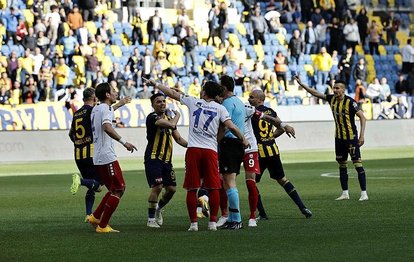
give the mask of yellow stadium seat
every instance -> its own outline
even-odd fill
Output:
[[[365,59],[368,63],[369,60],[369,62],[373,62],[373,58],[372,55],[368,54],[365,55]]]
[[[63,45],[56,45],[56,52],[59,56],[60,57],[64,56],[63,55]]]
[[[115,45],[111,45],[111,51],[113,55],[113,56],[118,57],[122,57],[122,51],[120,47],[121,46]]]
[[[240,42],[236,34],[229,33],[231,34],[228,35],[228,39],[231,45],[232,44],[235,48],[239,49],[240,47]]]
[[[263,61],[264,59],[264,53],[263,46],[260,44],[256,45],[254,45],[254,49],[256,53],[257,57],[259,61]]]
[[[363,50],[362,46],[358,45],[355,47],[355,50],[359,55],[363,55],[364,54],[364,50]]]
[[[75,65],[75,68],[78,70],[76,71],[75,71],[77,75],[85,75],[85,61],[84,57],[77,55],[76,55],[72,57],[72,60]]]
[[[243,23],[238,23],[237,25],[236,23],[236,28],[240,35],[241,34],[242,36],[246,36],[247,32],[247,31]]]
[[[34,22],[34,16],[30,9],[24,9],[22,12],[26,22],[29,27],[32,27]]]
[[[379,45],[379,46],[378,50],[380,55],[386,55],[387,53],[385,47],[383,45]]]
[[[109,56],[104,56],[102,61],[101,70],[103,72],[104,76],[108,76],[112,69],[112,62]]]
[[[314,69],[313,65],[309,64],[305,64],[304,66],[304,70],[311,76],[315,75],[314,74]]]
[[[285,43],[285,36],[283,34],[279,33],[276,34],[276,39],[278,39],[278,40],[281,45],[284,45]]]
[[[246,59],[244,62],[244,64],[248,71],[249,69],[249,71],[253,70],[253,68],[255,61],[251,59]]]
[[[96,35],[97,31],[97,29],[95,23],[91,21],[89,21],[85,23],[88,31],[90,33],[88,34],[95,35]]]

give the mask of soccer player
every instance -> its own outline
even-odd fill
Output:
[[[282,124],[279,118],[275,118],[269,115],[264,114],[253,107],[249,105],[245,105],[245,119],[244,123],[245,131],[244,136],[250,142],[250,147],[245,149],[243,160],[243,164],[245,172],[245,180],[248,191],[248,196],[250,215],[248,225],[250,227],[257,227],[256,215],[259,193],[256,184],[256,174],[260,174],[260,169],[259,162],[257,141],[254,135],[251,118],[261,119],[281,128],[280,125],[285,125],[285,131],[289,137],[295,137],[295,131],[292,126]],[[224,224],[227,220],[227,204],[225,201],[221,201],[222,216],[219,219],[217,224],[218,226]]]
[[[243,160],[244,152],[244,147],[240,140],[229,130],[225,130],[224,136],[219,143],[219,167],[223,182],[223,189],[226,193],[228,202],[228,216],[227,221],[219,228],[224,229],[242,229],[242,224],[240,212],[240,208],[239,195],[236,184],[236,178],[240,171],[240,167]],[[240,131],[244,134],[244,127],[245,111],[243,102],[233,94],[235,83],[233,78],[227,75],[223,75],[221,78],[221,84],[225,89],[222,105],[226,108],[233,123],[237,126]]]
[[[161,93],[156,93],[150,97],[151,102],[154,112],[150,113],[146,118],[147,136],[148,143],[145,152],[144,161],[147,180],[151,190],[148,199],[149,206],[148,211],[148,216],[147,227],[158,228],[163,224],[162,209],[172,198],[176,191],[176,179],[173,167],[171,162],[173,149],[172,142],[172,138],[183,147],[187,147],[187,141],[182,138],[176,127],[180,115],[178,111],[173,111],[174,117],[169,116],[167,113],[165,96]],[[161,199],[157,201],[164,186],[165,191]]]
[[[306,208],[302,201],[293,184],[286,178],[281,161],[278,147],[276,144],[275,139],[286,131],[283,129],[288,125],[284,124],[279,126],[283,128],[278,128],[274,132],[273,129],[274,125],[259,119],[253,118],[252,123],[255,136],[257,140],[259,156],[260,176],[256,176],[256,183],[260,182],[262,175],[267,168],[271,178],[275,180],[284,188],[286,192],[298,207],[303,215],[307,218],[311,218],[312,214],[310,210]],[[249,103],[259,111],[272,116],[278,118],[276,112],[270,108],[264,105],[265,96],[262,90],[253,90],[249,96]],[[265,211],[259,209],[259,215],[262,217],[261,211]],[[262,202],[258,202],[258,206],[259,208]]]
[[[186,167],[184,185],[183,187],[187,189],[186,204],[191,223],[188,231],[198,231],[197,212],[197,191],[201,185],[202,178],[204,187],[209,193],[210,213],[208,229],[213,231],[217,230],[216,223],[219,204],[219,190],[221,187],[218,164],[217,143],[217,136],[220,123],[233,132],[239,140],[243,141],[243,145],[248,146],[248,142],[240,131],[231,120],[228,112],[223,106],[214,101],[216,97],[222,94],[224,90],[219,84],[211,81],[206,82],[203,87],[200,99],[181,94],[174,90],[156,83],[154,80],[145,80],[148,85],[154,86],[160,90],[167,96],[179,101],[188,107],[190,116],[188,148],[186,152],[185,161]]]
[[[69,137],[74,144],[74,155],[76,164],[82,177],[77,174],[73,174],[72,179],[72,184],[70,190],[72,194],[76,194],[80,185],[87,187],[88,189],[85,196],[86,214],[85,220],[87,223],[87,217],[92,214],[92,210],[95,198],[95,192],[100,192],[102,189],[99,176],[93,163],[93,134],[91,124],[91,112],[96,103],[95,89],[91,88],[86,88],[83,92],[83,97],[84,105],[74,113],[71,126],[69,133]],[[113,106],[114,110],[130,102],[130,97],[126,97]]]
[[[93,161],[100,176],[101,180],[109,190],[103,198],[93,214],[87,218],[92,225],[96,225],[96,232],[103,233],[120,232],[108,225],[109,220],[116,209],[125,190],[125,183],[123,178],[121,169],[117,160],[114,148],[114,139],[122,144],[128,151],[132,152],[137,149],[134,145],[128,142],[117,133],[113,127],[114,119],[114,110],[112,106],[116,101],[118,95],[117,91],[106,82],[99,84],[96,88],[95,93],[101,104],[94,107],[92,111],[91,117],[94,145],[94,150]]]
[[[301,80],[298,76],[295,76],[297,83],[313,96],[323,99],[329,102],[332,111],[336,126],[335,137],[335,147],[336,161],[338,162],[339,166],[340,183],[342,188],[342,194],[335,200],[349,200],[347,164],[348,154],[349,154],[357,172],[361,191],[359,201],[365,201],[369,199],[366,191],[366,176],[361,159],[360,147],[364,144],[364,137],[366,122],[363,112],[358,106],[356,101],[345,94],[346,87],[346,83],[342,81],[335,81],[333,88],[334,95],[325,95],[303,84]],[[355,123],[355,114],[360,120],[360,133],[358,138],[358,132]]]

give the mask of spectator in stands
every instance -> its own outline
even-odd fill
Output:
[[[22,99],[23,103],[28,104],[38,103],[39,94],[36,83],[33,78],[34,77],[29,77],[26,82],[23,88]]]
[[[311,16],[311,20],[313,24],[314,25],[318,25],[323,18],[322,14],[321,13],[321,9],[318,7],[317,6],[314,10],[314,11]]]
[[[46,26],[41,18],[37,18],[39,19],[36,19],[36,23],[33,28],[34,28],[34,32],[37,37],[39,34],[39,32],[41,32],[45,33],[47,28],[46,27]]]
[[[44,56],[41,53],[40,48],[36,47],[34,53],[35,54],[30,54],[30,57],[33,61],[33,68],[32,75],[34,79],[38,84],[40,80],[39,73],[40,75],[40,70],[42,66],[44,60]]]
[[[302,39],[304,40],[305,44],[305,54],[312,54],[316,53],[318,40],[318,36],[317,33],[313,27],[313,25],[312,21],[308,21],[306,27],[302,33]]]
[[[88,38],[89,40],[88,33],[89,35],[86,22],[82,24],[84,25],[78,29],[77,32],[77,36],[79,44],[83,46],[88,44]]]
[[[19,21],[19,23],[16,32],[16,39],[19,43],[22,42],[22,41],[28,33],[23,16]]]
[[[333,16],[332,23],[329,27],[330,40],[329,47],[329,51],[331,54],[335,50],[340,54],[344,53],[343,52],[344,40],[345,42],[343,31],[343,21],[338,20],[338,18]]]
[[[353,77],[355,81],[360,80],[361,80],[365,87],[366,85],[366,84],[368,73],[367,69],[365,65],[365,61],[364,58],[360,58],[357,65],[355,67],[353,71]]]
[[[197,74],[196,63],[197,59],[196,58],[196,54],[195,49],[197,45],[197,38],[193,31],[192,27],[187,27],[187,35],[182,41],[184,46],[185,52],[184,51],[185,57],[185,59],[187,74],[194,73],[192,74]]]
[[[48,35],[49,40],[50,38],[50,44],[55,45],[58,37],[58,28],[61,22],[61,17],[59,13],[59,9],[58,6],[54,5],[52,5],[50,10],[51,12],[46,14],[45,18],[45,22],[46,20],[48,24],[48,31],[47,29]]]
[[[147,84],[144,81],[143,85],[143,89],[142,90],[138,92],[137,97],[140,99],[149,99],[152,95],[152,93],[148,88]]]
[[[135,75],[133,71],[131,71],[131,68],[129,64],[127,64],[124,66],[124,70],[122,72],[124,82],[125,82],[129,79],[135,80],[133,79],[135,79]]]
[[[136,97],[137,93],[137,91],[135,87],[135,83],[134,83],[133,79],[129,78],[126,82],[126,84],[120,87],[119,97],[122,99],[122,98],[130,96],[133,100]]]
[[[9,101],[11,105],[16,105],[21,104],[21,97],[22,91],[20,87],[21,87],[21,85],[19,81],[14,81],[13,84],[12,88],[10,91],[10,97]]]
[[[189,21],[190,21],[189,17],[186,13],[186,9],[184,8],[182,8],[180,13],[177,17],[177,23],[175,24],[183,24],[185,28],[186,27],[189,26]]]
[[[10,54],[8,59],[7,60],[7,72],[9,76],[11,76],[13,71],[17,68],[18,60],[17,54],[16,51],[12,51]]]
[[[382,23],[385,30],[387,34],[387,39],[386,37],[387,43],[387,45],[398,45],[397,36],[396,38],[396,33],[399,29],[400,24],[400,20],[396,17],[394,12],[390,11],[392,12],[386,13],[388,14]]]
[[[114,63],[113,66],[113,70],[109,73],[108,78],[108,82],[115,81],[117,84],[117,86],[123,86],[124,84],[123,76],[119,68],[119,64],[118,63]]]
[[[14,44],[17,44],[16,33],[19,22],[23,17],[20,13],[19,10],[15,9],[13,6],[9,8],[9,12],[7,12],[3,15],[2,19],[4,24],[6,28],[6,32],[8,40],[12,39]]]
[[[373,103],[380,103],[382,100],[380,96],[381,94],[382,87],[378,79],[379,78],[375,78],[373,82],[374,83],[369,84],[367,90],[366,89],[366,94],[367,98],[370,98]]]
[[[127,0],[125,1],[126,3],[128,15],[127,21],[131,23],[136,14],[137,6],[137,0]]]
[[[406,114],[408,110],[408,105],[404,97],[398,97],[397,102],[397,103],[392,106],[392,108],[394,111],[394,117],[398,119],[408,118],[406,116]]]
[[[269,21],[269,26],[268,28],[270,33],[278,33],[284,35],[282,36],[286,36],[287,32],[287,31],[284,27],[282,23],[280,22],[280,18],[275,16],[273,16]]]
[[[300,3],[302,15],[302,22],[306,23],[311,20],[312,10],[314,9],[315,5],[314,6],[315,2],[314,1],[304,0],[300,0]]]
[[[326,85],[328,82],[329,73],[330,73],[332,66],[332,59],[331,55],[327,52],[326,47],[322,46],[320,53],[316,56],[314,60],[314,64],[317,75],[317,88],[319,92],[324,93],[326,89]]]
[[[254,82],[255,80],[263,78],[263,70],[260,68],[261,66],[259,61],[256,61],[253,65],[253,69],[251,71],[247,72],[247,77],[248,77]]]
[[[142,26],[144,22],[143,23],[139,9],[138,11],[137,9],[136,14],[132,20],[132,22],[131,24],[133,28],[132,35],[132,43],[142,45],[143,43],[143,39]]]
[[[97,78],[97,71],[100,70],[100,67],[98,59],[96,55],[97,51],[97,47],[92,47],[92,54],[87,54],[81,46],[80,49],[82,54],[86,59],[85,70],[86,68],[86,87],[91,87],[95,85],[95,82]]]
[[[328,45],[327,40],[327,34],[328,26],[325,21],[326,20],[322,18],[319,23],[316,27],[315,30],[318,36],[317,49],[318,50],[320,50],[322,46],[326,47]]]
[[[364,46],[366,41],[365,41],[367,37],[368,27],[369,19],[367,15],[367,12],[364,6],[360,11],[356,18],[357,23],[360,37],[360,39],[362,46]]]
[[[67,17],[67,22],[70,28],[76,32],[76,30],[80,28],[83,24],[83,20],[82,16],[79,12],[79,9],[77,5],[75,5],[77,4],[73,5],[73,8]]]
[[[386,77],[382,77],[380,82],[381,84],[381,92],[380,96],[381,100],[391,102],[391,92],[390,87],[387,82],[387,78]]]
[[[143,60],[141,56],[138,48],[134,48],[133,54],[131,56],[128,60],[127,64],[130,65],[131,72],[132,70],[136,76],[136,84],[139,85],[141,81],[140,81],[142,74],[142,72]]]
[[[21,59],[17,60],[17,67],[12,71],[11,75],[11,79],[13,83],[17,82],[19,83],[19,87],[24,85],[25,81],[26,83],[26,78],[28,77],[28,73],[26,69],[24,68],[23,67],[22,61],[20,60]]]
[[[356,81],[355,94],[355,98],[354,98],[356,102],[360,104],[365,102],[366,94],[366,89],[363,83],[360,79],[357,79]]]
[[[208,17],[209,35],[207,39],[207,44],[209,44],[209,40],[212,39],[213,46],[215,46],[215,39],[213,39],[217,36],[220,37],[219,18],[220,9],[214,4],[212,4],[212,6],[210,10],[209,9]],[[225,43],[223,42],[222,42],[223,44]]]
[[[240,85],[239,86],[243,84],[244,79],[247,75],[248,71],[246,67],[245,68],[244,63],[241,62],[238,67],[235,71],[234,73],[234,77],[236,85]]]
[[[70,66],[72,66],[72,58],[76,51],[78,51],[79,47],[79,44],[77,40],[74,36],[73,30],[70,29],[68,32],[68,36],[61,38],[60,42],[63,46],[63,56],[66,60],[66,63]]]
[[[196,76],[193,80],[192,84],[188,87],[188,95],[191,96],[198,98],[200,98],[201,88],[201,84],[200,86],[199,80]]]
[[[282,5],[282,10],[280,10],[281,15],[280,17],[280,21],[282,24],[295,22],[294,21],[293,18],[293,14],[295,11],[294,7],[296,7],[288,0],[283,0]]]
[[[293,33],[293,37],[290,39],[288,47],[288,50],[290,54],[290,56],[292,60],[290,61],[295,61],[298,66],[299,64],[300,56],[302,55],[305,49],[305,44],[304,40],[300,37],[300,31],[297,29],[295,29]]]
[[[34,51],[37,44],[37,39],[35,35],[34,36],[34,31],[33,27],[29,27],[28,30],[28,34],[23,37],[22,44],[25,49],[29,49],[33,52]]]
[[[339,62],[338,53],[335,49],[332,53],[332,58],[331,56],[332,61],[332,65],[330,73],[330,80],[334,80],[337,76],[338,78],[339,70]]]
[[[95,35],[99,36],[97,35],[101,36],[102,41],[106,44],[110,44],[112,35],[112,31],[111,26],[108,21],[107,19],[102,19],[102,26],[97,29],[97,34]]]
[[[151,73],[153,69],[154,62],[155,60],[153,56],[152,56],[149,48],[146,48],[145,51],[145,55],[144,53],[142,68],[143,72],[142,74],[144,78],[150,79],[151,77]]]
[[[174,34],[175,40],[174,42],[172,37],[170,40],[170,43],[178,44],[182,42],[182,41],[187,35],[187,27],[184,20],[182,20],[180,24],[177,24],[174,28]]]
[[[216,60],[218,64],[220,64],[224,66],[228,65],[227,49],[224,43],[220,43],[219,47],[215,49],[215,60]]]
[[[202,66],[204,77],[212,81],[218,82],[219,79],[217,74],[216,71],[216,64],[213,58],[213,54],[209,53],[206,60],[203,62]]]
[[[111,9],[117,16],[117,20],[118,22],[122,22],[123,20],[123,11],[122,0],[110,0],[110,3]]]
[[[83,0],[78,2],[79,6],[83,11],[83,21],[94,21],[95,17],[95,10],[96,4],[95,0]]]
[[[348,93],[352,93],[352,90],[349,84],[350,84],[350,79],[352,71],[352,67],[354,63],[353,56],[352,51],[353,53],[353,51],[352,47],[348,47],[346,50],[346,53],[341,57],[340,62],[339,68],[340,70],[340,79],[342,79],[346,84]]]
[[[412,71],[412,70],[414,67],[414,47],[412,44],[412,40],[410,39],[408,39],[406,45],[402,47],[401,51],[402,61],[402,72],[403,74],[407,74]]]
[[[68,80],[70,72],[70,68],[66,65],[65,59],[62,57],[60,58],[59,59],[59,63],[56,67],[55,71],[56,83],[56,91],[63,90],[65,89],[68,84]]]
[[[225,43],[226,38],[225,35],[226,32],[228,27],[228,14],[227,5],[223,2],[221,2],[219,10],[220,10],[218,16],[219,29],[220,33],[220,38],[222,43]]]
[[[268,30],[268,26],[266,21],[264,17],[260,15],[260,10],[255,10],[255,12],[254,16],[251,17],[251,22],[253,31],[254,41],[255,44],[259,44],[258,43],[260,39],[261,44],[263,45],[267,44],[265,42],[265,36],[264,38],[265,32],[266,34]]]
[[[98,22],[102,21],[103,17],[107,14],[108,10],[108,5],[106,1],[107,0],[98,0],[95,9],[95,20],[100,21]]]
[[[3,87],[8,91],[12,88],[12,84],[11,80],[8,76],[7,72],[3,72],[1,73],[0,84],[0,88]]]
[[[108,82],[106,77],[104,75],[102,71],[100,70],[98,70],[97,73],[97,78],[94,84],[94,86],[96,86],[102,83],[104,83]]]
[[[356,52],[355,51],[355,46],[360,43],[359,31],[358,26],[354,18],[350,18],[349,22],[346,24],[343,30],[343,33],[345,38],[346,46],[347,48],[351,47],[352,49],[352,53]]]
[[[34,21],[36,21],[42,17],[43,13],[43,5],[42,1],[34,1],[33,4],[30,9],[33,14],[34,18]]]
[[[280,82],[283,81],[283,86],[286,87],[287,85],[287,81],[286,74],[289,69],[288,64],[288,60],[286,56],[285,57],[281,51],[278,51],[275,57],[274,62],[274,70],[277,76],[277,80]]]
[[[10,104],[9,100],[10,96],[10,91],[6,89],[6,87],[2,85],[1,87],[0,85],[0,105],[6,105]]]
[[[398,80],[395,84],[395,92],[398,93],[396,94],[407,95],[408,91],[408,83],[406,79],[405,79],[403,74],[399,74]]]
[[[369,28],[369,50],[371,55],[375,55],[373,54],[379,55],[379,51],[378,49],[382,34],[380,29],[375,20],[373,20]]]
[[[26,70],[28,75],[31,75],[33,71],[34,62],[32,58],[31,57],[31,53],[29,49],[26,49],[23,56],[18,59],[22,62],[23,69],[24,68]]]
[[[156,9],[153,16],[150,17],[147,24],[147,29],[149,40],[149,44],[153,44],[156,41],[158,41],[160,35],[163,29],[162,20],[162,19],[159,15],[159,11]]]
[[[168,58],[169,50],[167,48],[167,44],[165,38],[163,34],[162,33],[159,37],[159,39],[155,42],[153,50],[153,56],[156,58],[160,52],[162,52],[166,54]]]
[[[50,40],[45,36],[43,31],[41,31],[38,33],[37,40],[37,45],[40,49],[42,54],[46,57],[49,56],[50,52],[49,46],[50,44]]]

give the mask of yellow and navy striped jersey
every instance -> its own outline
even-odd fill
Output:
[[[157,113],[153,112],[147,116],[146,120],[147,134],[147,139],[148,143],[145,152],[145,160],[158,159],[166,163],[171,163],[172,151],[173,146],[172,137],[172,130],[164,127],[160,127],[155,124],[157,120],[161,119],[162,116],[158,115]],[[165,115],[163,119],[170,120],[171,118]]]
[[[358,138],[355,122],[355,114],[360,110],[355,100],[350,97],[345,95],[344,100],[339,100],[332,95],[327,95],[326,99],[329,103],[332,111],[335,122],[336,127],[335,136],[337,139],[346,140],[352,140]]]
[[[70,138],[74,144],[75,152],[75,160],[79,160],[91,158],[93,157],[93,135],[91,125],[91,114],[93,107],[88,105],[84,105],[78,110],[74,113],[71,126],[70,132],[69,134]]]
[[[271,124],[259,118],[255,117],[251,119],[254,133],[257,141],[259,157],[261,158],[270,157],[277,155],[279,155],[279,150],[276,144],[273,131],[275,127]],[[263,105],[259,105],[256,109],[264,114],[269,115],[273,117],[277,117],[277,113],[273,110]]]

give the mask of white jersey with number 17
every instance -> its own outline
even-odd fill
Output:
[[[213,150],[217,152],[217,136],[220,123],[230,119],[229,114],[225,107],[213,101],[208,102],[203,99],[198,99],[194,97],[185,95],[180,95],[180,102],[189,108],[189,132],[188,147],[204,148]]]

